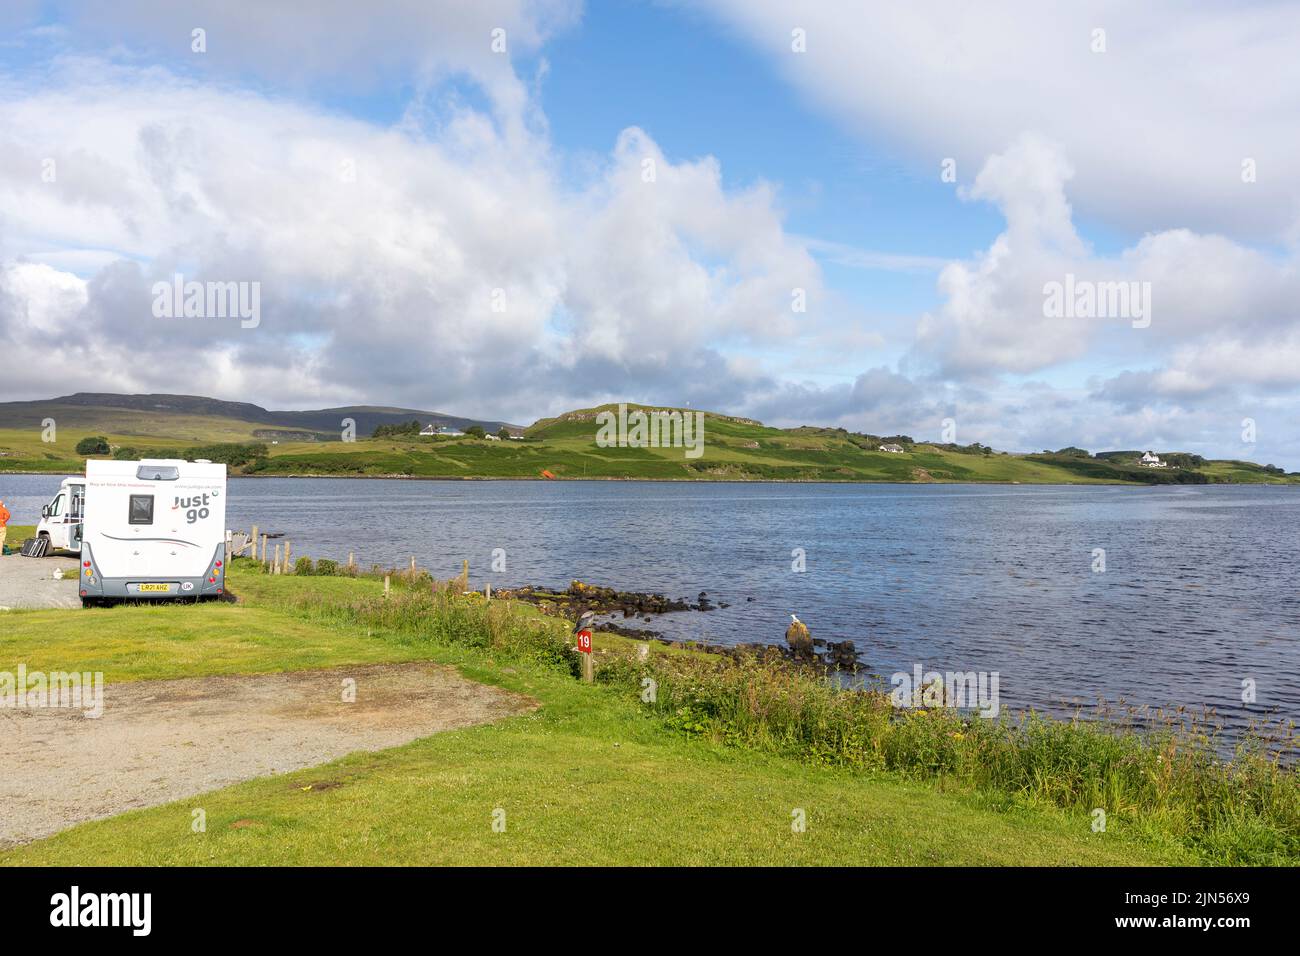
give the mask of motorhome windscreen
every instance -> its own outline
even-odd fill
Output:
[[[137,479],[143,480],[170,481],[179,480],[179,470],[177,466],[140,465],[137,470]]]
[[[134,525],[145,525],[152,524],[153,519],[154,495],[130,495],[129,524]]]

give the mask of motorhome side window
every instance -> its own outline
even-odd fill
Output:
[[[154,497],[150,495],[130,495],[129,525],[145,525],[152,524],[153,519]]]

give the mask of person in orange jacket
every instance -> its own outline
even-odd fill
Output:
[[[6,508],[2,499],[0,499],[0,553],[3,553],[3,549],[7,533],[7,524],[11,514]]]

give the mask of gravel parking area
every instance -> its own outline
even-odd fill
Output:
[[[464,679],[454,669],[427,663],[372,665],[277,674],[120,683],[103,687],[103,715],[95,719],[71,709],[1,709],[0,718],[0,847],[32,841],[82,822],[197,795],[238,782],[324,763],[354,752],[390,748],[436,732],[490,722],[537,707],[532,699]],[[344,680],[355,681],[355,702],[344,701]]]
[[[53,556],[44,558],[27,558],[14,554],[0,557],[0,608],[58,608],[81,607],[76,580],[78,564],[76,557]],[[61,569],[66,577],[60,581],[53,577],[55,569]]]

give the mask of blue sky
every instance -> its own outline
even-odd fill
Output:
[[[700,15],[650,2],[589,7],[581,25],[548,46],[544,54],[550,65],[542,99],[556,143],[569,150],[605,152],[622,129],[633,124],[646,130],[669,155],[683,157],[716,156],[730,182],[738,186],[762,179],[780,184],[792,230],[870,248],[909,247],[944,255],[962,255],[985,240],[998,219],[961,206],[938,180],[937,170],[910,168],[884,145],[862,142],[807,105],[760,54]],[[969,225],[983,217],[979,230]]]
[[[95,348],[65,359],[87,389],[191,391],[295,408],[356,401],[402,404],[519,421],[609,399],[709,406],[787,424],[809,422],[937,438],[944,417],[958,421],[958,439],[1018,450],[1070,444],[1178,449],[1299,466],[1295,243],[1300,231],[1296,65],[1285,40],[1300,23],[1287,5],[1131,4],[1095,2],[1058,9],[1006,0],[992,17],[947,0],[892,7],[818,0],[792,8],[775,0],[587,3],[556,0],[279,4],[252,17],[227,4],[126,0],[112,8],[54,0],[8,5],[0,54],[0,343],[21,357],[62,329],[102,330]],[[209,324],[181,336],[160,327],[147,306],[152,283],[180,269],[201,280],[260,282],[265,315],[255,330]],[[1125,313],[1073,320],[1045,314],[1045,288],[1069,275],[1086,284],[1150,289],[1151,322]],[[42,395],[59,376],[33,366],[0,400]],[[133,361],[119,351],[128,339],[158,361]],[[939,177],[947,157],[956,159],[956,183]],[[505,54],[489,47],[496,29],[508,40]],[[796,289],[806,293],[807,312],[790,308]]]

